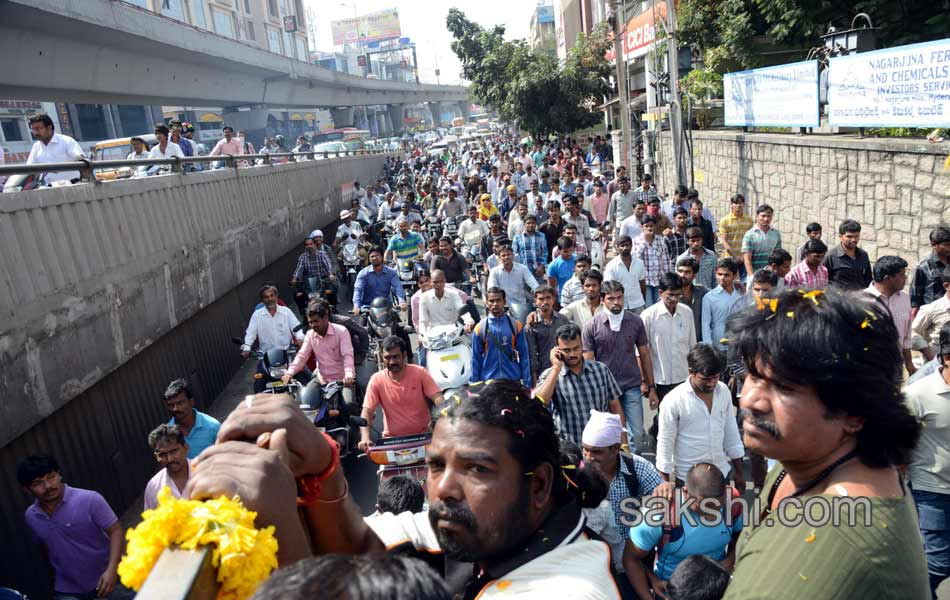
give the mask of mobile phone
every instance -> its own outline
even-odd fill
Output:
[[[557,357],[559,361],[564,361],[564,356],[562,352],[561,351],[557,351],[556,353],[556,357]]]

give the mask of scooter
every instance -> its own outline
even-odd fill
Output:
[[[428,446],[431,442],[431,433],[426,433],[417,435],[383,438],[379,439],[376,444],[368,449],[366,455],[373,463],[379,465],[378,474],[380,482],[398,475],[403,475],[413,478],[425,487],[428,473],[428,468],[425,462]]]
[[[325,432],[339,444],[341,457],[349,454],[355,448],[355,442],[358,438],[358,429],[355,436],[350,429],[355,428],[367,426],[367,421],[358,415],[351,415],[351,409],[344,395],[346,389],[340,381],[332,381],[322,385],[312,380],[308,385],[302,388],[296,396],[300,407],[308,417],[312,419],[318,430]]]
[[[464,329],[459,323],[448,325],[440,325],[431,327],[425,335],[420,337],[420,341],[426,349],[426,368],[436,383],[446,399],[452,398],[467,386],[471,376],[470,369],[472,353],[470,338],[464,334]],[[468,311],[466,306],[462,311]]]

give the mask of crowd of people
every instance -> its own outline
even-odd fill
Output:
[[[634,187],[622,166],[613,169],[605,139],[520,142],[507,133],[453,149],[413,148],[387,160],[384,176],[357,192],[329,245],[319,229],[309,235],[290,281],[295,285],[316,277],[333,285],[333,300],[311,300],[298,288],[298,316],[266,285],[246,333],[244,351],[302,345],[288,376],[342,381],[369,424],[382,408],[385,437],[431,432],[425,502],[420,482],[398,477],[381,486],[375,514],[363,515],[353,500],[337,453],[289,397],[262,393],[243,403],[221,423],[196,410],[186,381],[174,381],[164,395],[171,418],[147,438],[160,468],[145,488],[144,508],[154,507],[159,489],[194,498],[239,495],[258,513],[258,524],[276,525],[282,567],[259,589],[258,598],[305,598],[357,589],[339,577],[342,568],[368,583],[347,597],[488,598],[510,593],[563,598],[928,598],[950,573],[948,542],[950,387],[950,227],[938,226],[928,236],[933,253],[913,269],[901,256],[880,256],[873,262],[860,246],[861,224],[849,218],[836,224],[837,240],[824,239],[822,224],[810,222],[792,254],[772,222],[781,212],[734,194],[727,215],[715,215],[697,191],[679,186],[662,195],[647,173]],[[32,455],[19,465],[18,480],[35,499],[25,518],[50,555],[58,598],[106,596],[113,591],[121,544],[115,516],[98,493],[65,486],[53,457]],[[471,338],[470,386],[448,402],[427,369],[426,347],[410,337],[462,319]],[[354,372],[367,353],[364,312],[381,299],[406,312],[405,322],[379,343],[378,369],[361,393]],[[367,261],[348,288],[342,285],[341,244],[358,240]],[[293,511],[296,481],[317,481],[319,492]],[[417,263],[411,296],[391,262]],[[352,316],[336,314],[336,293],[352,299]],[[365,451],[376,442],[365,426],[357,444]],[[650,512],[647,497],[677,508]],[[752,508],[734,513],[737,498],[748,500]],[[843,498],[867,501],[854,506],[831,502]],[[63,529],[82,517],[82,528]]]

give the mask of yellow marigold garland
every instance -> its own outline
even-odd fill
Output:
[[[278,566],[276,556],[278,546],[273,525],[259,531],[254,524],[256,513],[245,509],[238,497],[231,499],[222,497],[206,501],[177,499],[172,496],[169,487],[164,487],[158,495],[159,507],[143,512],[143,521],[136,527],[127,531],[126,536],[128,543],[125,555],[119,565],[118,572],[123,584],[137,591],[141,589],[155,563],[165,548],[174,545],[190,550],[202,545],[213,546],[212,563],[217,569],[217,579],[221,584],[217,600],[243,600],[250,597],[256,589]]]

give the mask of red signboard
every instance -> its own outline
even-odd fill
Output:
[[[651,8],[636,16],[627,23],[622,41],[622,49],[624,57],[628,61],[635,57],[646,54],[656,39],[656,22],[666,20],[666,2],[656,2],[655,9]],[[606,54],[607,60],[612,61],[614,57],[614,51],[611,47]]]

